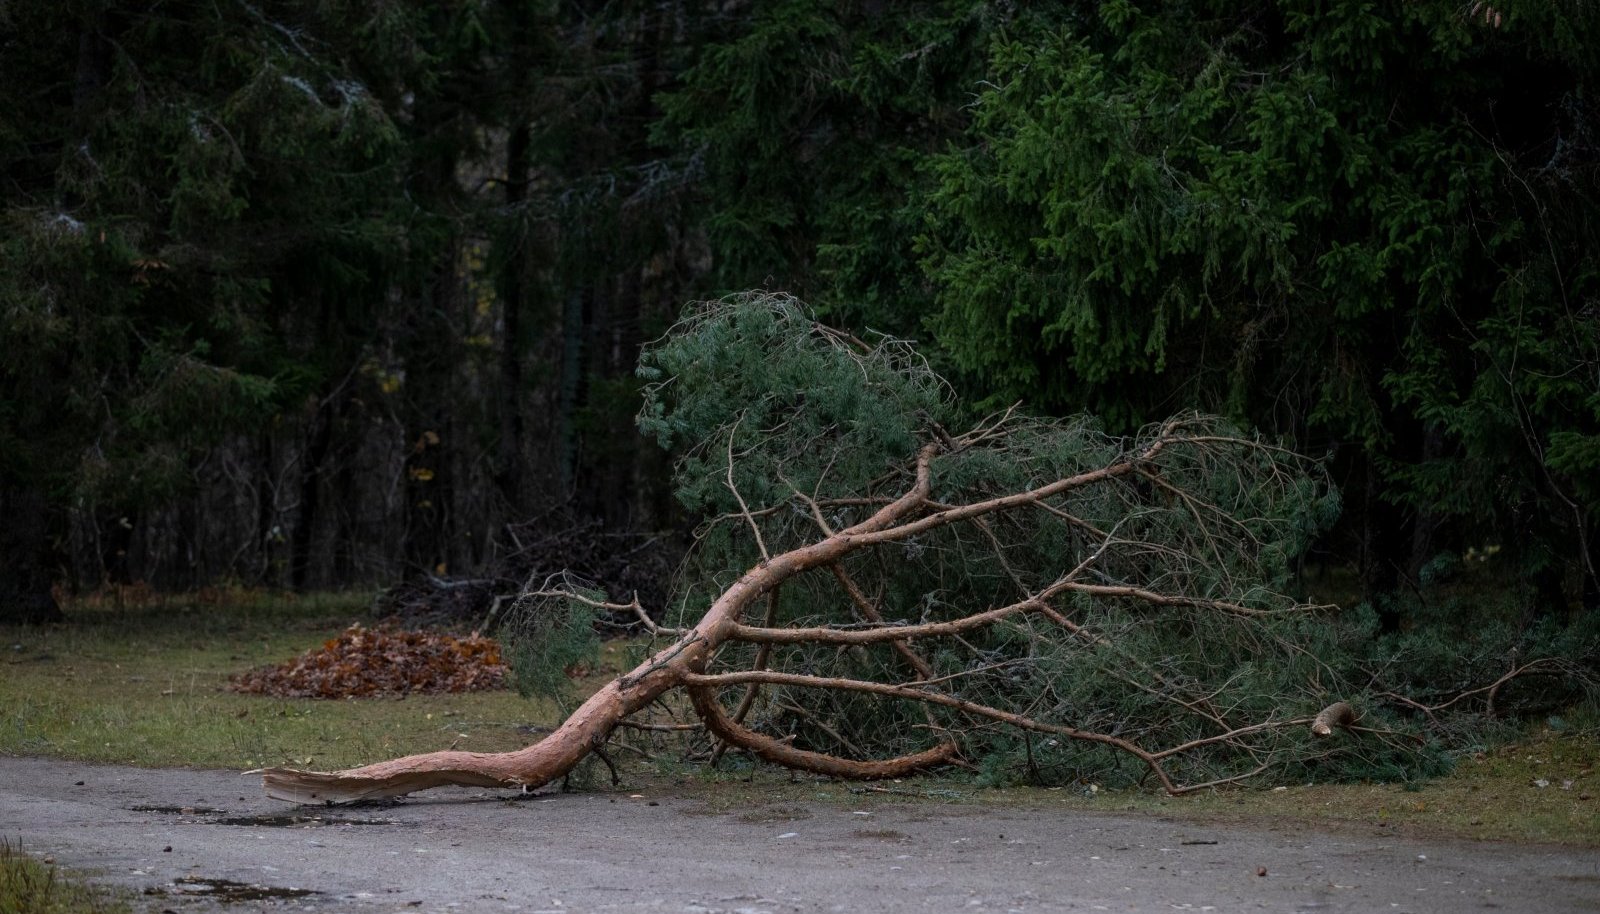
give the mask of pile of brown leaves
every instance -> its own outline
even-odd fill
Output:
[[[236,691],[282,697],[330,699],[401,696],[412,693],[427,693],[484,691],[504,688],[506,671],[496,640],[477,636],[460,638],[438,633],[392,629],[367,629],[356,624],[322,646],[281,664],[258,668],[232,677],[229,687]]]

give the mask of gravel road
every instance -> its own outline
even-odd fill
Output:
[[[550,794],[527,798],[484,790],[439,790],[387,807],[305,809],[266,800],[255,778],[234,772],[136,769],[29,758],[0,758],[0,837],[112,883],[145,892],[155,911],[470,912],[669,912],[683,914],[1116,911],[1429,912],[1600,912],[1600,854],[1592,850],[1397,838],[1363,832],[1213,825],[1148,816],[1093,814],[1037,806],[992,808],[864,793],[851,806],[819,801],[712,811],[699,798],[613,793]]]

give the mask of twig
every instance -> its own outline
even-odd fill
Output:
[[[565,590],[543,589],[525,593],[521,597],[568,599],[593,608],[611,611],[632,613],[651,635],[678,637],[688,633],[691,629],[668,628],[657,625],[644,610],[636,593],[628,604],[621,604],[595,600],[574,592]]]
[[[744,416],[742,410],[729,432],[726,453],[726,486],[733,495],[741,510],[741,516],[746,520],[753,535],[764,562],[770,562],[771,557],[763,538],[759,526],[751,514],[748,506],[738,489],[734,479],[734,465],[733,446],[735,436]]]

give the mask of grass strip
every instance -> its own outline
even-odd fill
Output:
[[[476,751],[505,751],[526,745],[563,717],[556,704],[507,691],[354,701],[265,698],[226,690],[229,675],[312,649],[356,621],[369,621],[367,594],[294,597],[242,593],[204,599],[163,599],[127,606],[74,607],[68,625],[0,629],[0,753],[50,756],[122,764],[239,769],[283,765],[331,770],[449,746]],[[1143,791],[1093,791],[1081,788],[981,790],[950,779],[924,778],[901,786],[918,797],[873,794],[878,801],[930,802],[929,792],[950,792],[954,802],[1151,813],[1213,821],[1284,821],[1367,829],[1376,832],[1600,846],[1600,721],[1571,721],[1564,731],[1534,725],[1521,741],[1463,758],[1449,777],[1409,784],[1322,784],[1217,790],[1178,799]],[[845,784],[822,783],[766,769],[753,770],[734,753],[718,773],[683,765],[658,733],[650,764],[613,753],[632,789],[659,789],[702,798],[712,811],[726,804],[831,798],[840,803],[862,802]],[[625,642],[606,642],[599,667],[571,683],[573,698],[588,694],[626,667],[640,649]]]
[[[132,909],[126,901],[110,890],[91,886],[51,864],[35,859],[8,842],[0,841],[0,914],[131,914]]]

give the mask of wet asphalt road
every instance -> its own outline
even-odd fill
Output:
[[[139,890],[155,911],[472,912],[671,912],[675,914],[825,912],[918,912],[1174,911],[1379,912],[1458,914],[1600,912],[1600,854],[1592,850],[1399,838],[1361,833],[1231,826],[1034,807],[993,808],[861,795],[852,806],[823,801],[711,812],[700,799],[606,793],[555,794],[530,798],[483,790],[438,790],[390,807],[303,809],[265,799],[256,779],[233,772],[137,769],[28,758],[0,758],[0,837],[102,880]]]

